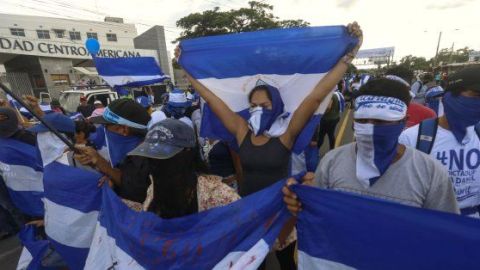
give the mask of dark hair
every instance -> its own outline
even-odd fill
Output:
[[[75,132],[78,133],[82,132],[85,134],[85,138],[88,138],[90,134],[95,132],[96,131],[96,127],[94,125],[83,120],[78,120],[80,121],[75,121]]]
[[[270,101],[272,101],[272,97],[270,92],[267,87],[268,86],[262,85],[257,85],[259,86],[255,86],[250,92],[248,96],[248,99],[250,103],[254,93],[260,91],[265,91]]]
[[[393,80],[384,78],[379,78],[377,79],[369,80],[366,84],[361,87],[355,94],[355,98],[362,95],[382,96],[389,97],[393,97],[398,99],[402,101],[408,105],[411,100],[410,89],[404,84],[398,81]]]
[[[412,71],[406,67],[405,67],[401,65],[399,66],[392,67],[387,70],[385,74],[388,75],[394,75],[403,79],[408,83],[410,84],[414,76],[413,71]]]
[[[151,174],[153,178],[153,182],[154,194],[152,202],[148,208],[148,211],[152,212],[163,218],[175,218],[180,217],[198,212],[197,187],[197,177],[201,174],[207,173],[207,167],[201,158],[198,146],[194,148],[187,148],[169,159],[149,159],[149,165]]]
[[[432,73],[427,73],[423,74],[423,76],[422,81],[427,82],[433,81],[434,79],[434,77]]]

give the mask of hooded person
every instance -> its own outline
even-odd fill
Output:
[[[437,119],[427,120],[418,125],[404,131],[400,139],[403,144],[416,148],[437,159],[441,165],[449,171],[451,181],[455,188],[456,196],[463,215],[480,218],[480,141],[479,137],[480,133],[480,91],[480,67],[464,69],[450,76],[447,88],[442,100],[445,114]]]
[[[193,122],[191,120],[186,114],[188,109],[191,105],[191,102],[188,101],[184,91],[175,87],[168,95],[168,101],[163,107],[161,111],[157,111],[152,114],[152,119],[156,119],[150,123],[150,126],[163,120],[169,118],[176,119],[181,121],[185,123],[191,127],[194,128]]]
[[[399,137],[405,125],[407,113],[407,106],[411,99],[408,86],[397,81],[382,78],[372,80],[365,84],[359,91],[354,104],[354,130],[355,142],[337,148],[327,153],[322,159],[315,173],[314,185],[321,188],[353,193],[368,197],[373,197],[410,206],[454,213],[459,213],[453,187],[448,178],[448,173],[438,162],[422,152],[399,143]],[[299,203],[288,188],[284,188],[285,200],[290,210],[298,211]]]

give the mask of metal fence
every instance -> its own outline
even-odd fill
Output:
[[[0,73],[0,81],[7,84],[13,92],[20,96],[25,95],[33,95],[33,89],[27,73],[15,72],[10,72],[8,73]],[[0,94],[3,98],[6,98],[2,90]]]

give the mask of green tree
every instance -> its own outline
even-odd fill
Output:
[[[425,57],[418,57],[410,55],[407,55],[400,60],[400,65],[404,66],[413,71],[420,70],[425,70],[423,71],[430,69],[431,62],[427,61]]]
[[[435,61],[435,57],[430,60],[433,61],[437,63],[438,64],[443,63],[441,64],[460,63],[468,61],[469,53],[473,51],[473,50],[467,47],[463,48],[461,48],[454,51],[453,50],[448,48],[444,48],[440,50]]]
[[[254,1],[249,1],[249,7],[226,11],[220,11],[219,7],[199,13],[193,13],[182,18],[176,22],[177,26],[183,29],[183,31],[175,42],[183,39],[231,33],[236,33],[254,31],[264,29],[298,27],[304,27],[310,24],[302,20],[281,20],[272,13],[274,6],[265,3]]]

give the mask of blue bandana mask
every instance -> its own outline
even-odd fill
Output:
[[[139,145],[142,141],[142,139],[136,136],[124,136],[110,131],[105,128],[106,147],[107,146],[111,164],[113,167],[117,166],[127,155],[131,151]]]
[[[356,140],[357,151],[356,156],[356,175],[363,186],[367,188],[375,183],[387,170],[393,161],[397,152],[398,139],[405,126],[404,122],[398,124],[386,125],[377,125],[360,123],[354,122],[354,132]]]
[[[250,113],[250,117],[248,121],[249,126],[252,131],[255,135],[256,136],[263,134],[270,126],[270,121],[273,116],[273,114],[272,110],[271,110],[258,106],[253,108],[252,107],[249,111]]]
[[[480,98],[472,97],[456,96],[458,97],[452,96],[451,92],[448,92],[444,95],[443,100],[444,110],[450,129],[459,143],[462,143],[463,139],[464,139],[467,132],[467,127],[477,124],[480,120]]]

